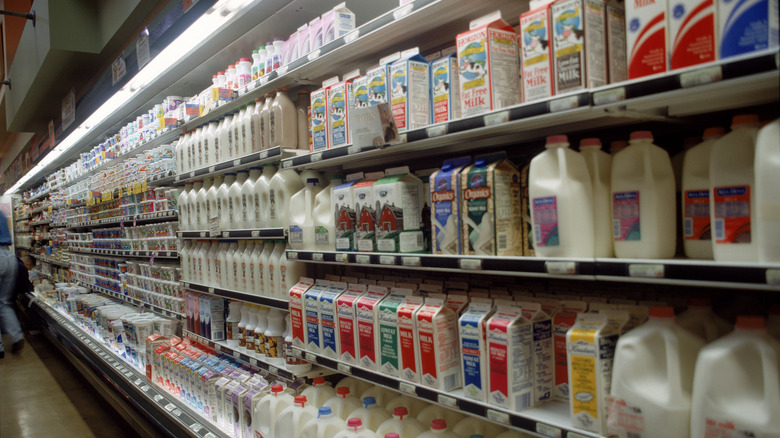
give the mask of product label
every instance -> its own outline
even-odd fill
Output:
[[[596,369],[596,357],[597,353],[596,338],[596,332],[592,330],[573,328],[569,335],[570,372],[571,378],[570,385],[571,391],[572,415],[581,418],[583,413],[590,417],[589,421],[597,421],[601,417],[598,407],[598,394],[596,374],[600,371]]]
[[[431,72],[432,82],[431,86],[432,94],[432,123],[440,123],[455,119],[460,118],[460,87],[458,81],[459,75],[458,71],[457,60],[453,57],[447,57],[431,63]]]
[[[704,436],[708,438],[732,438],[753,437],[760,436],[760,433],[750,430],[741,428],[732,421],[721,419],[704,418],[705,423]]]
[[[280,349],[284,342],[283,337],[281,336],[265,336],[265,353],[267,357],[272,358],[276,358],[280,357],[281,353]]]
[[[711,0],[675,0],[670,2],[669,28],[671,68],[676,69],[715,60],[715,2]]]
[[[625,400],[611,396],[607,398],[608,409],[607,424],[609,434],[622,438],[627,438],[642,437],[645,430],[644,419],[644,415],[639,407],[628,404]],[[721,437],[723,435],[712,435]]]
[[[584,82],[585,69],[583,53],[584,34],[581,9],[577,3],[556,3],[553,7],[554,24],[553,23],[556,94],[580,88]]]
[[[711,240],[711,220],[710,211],[709,190],[689,190],[684,192],[684,238],[687,240]]]
[[[319,246],[320,245],[329,245],[329,231],[325,226],[319,225],[314,227],[315,237],[315,245]]]
[[[349,116],[350,110],[353,106],[349,100],[352,95],[352,82],[342,82],[331,87],[328,92],[329,117],[331,142],[329,147],[335,147],[351,143],[350,135]]]
[[[559,246],[559,240],[557,214],[557,200],[555,196],[550,197],[534,198],[533,203],[534,233],[535,246]]]
[[[626,9],[628,60],[628,74],[630,79],[663,72],[667,70],[666,39],[667,28],[666,9],[666,2],[650,0],[636,0],[626,2]]]
[[[613,193],[613,239],[616,241],[641,241],[639,191],[627,192]]]
[[[328,123],[327,106],[327,90],[323,89],[311,93],[311,102],[312,124],[311,132],[312,134],[312,145],[313,151],[316,151],[328,148],[328,131],[327,127]]]
[[[715,187],[713,191],[714,193],[714,232],[716,243],[720,244],[733,243],[751,243],[751,201],[750,186],[735,186],[733,187]]]
[[[303,231],[301,227],[297,225],[289,225],[288,235],[289,243],[292,244],[298,244],[303,245]]]
[[[551,96],[553,94],[551,77],[552,73],[549,34],[549,10],[546,6],[533,11],[529,11],[521,16],[522,66],[523,95],[526,102]]]
[[[771,46],[777,47],[778,41],[778,2],[774,0],[741,1],[733,0],[720,0],[718,4],[720,57],[724,58],[755,51],[759,51]]]

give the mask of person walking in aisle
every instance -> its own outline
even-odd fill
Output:
[[[4,345],[2,339],[2,332],[7,333],[12,342],[12,353],[16,353],[23,348],[24,342],[22,329],[13,307],[13,303],[16,293],[16,280],[18,269],[18,264],[17,259],[10,246],[12,242],[7,218],[4,213],[0,210],[0,358],[4,358]]]

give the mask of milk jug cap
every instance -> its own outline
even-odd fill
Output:
[[[363,404],[365,408],[367,408],[376,404],[376,401],[374,397],[365,397],[363,400]]]
[[[398,416],[402,419],[408,414],[408,410],[407,408],[403,406],[399,406],[399,407],[394,408],[393,413],[394,416]]]
[[[320,407],[318,410],[318,418],[320,418],[324,416],[327,416],[332,414],[332,411],[330,407],[328,406],[323,406],[325,407]]]
[[[313,386],[315,387],[317,386],[325,383],[323,377],[315,377],[313,380]]]
[[[249,58],[243,57],[239,59],[241,60],[239,61],[244,62],[251,62],[251,59]]]
[[[272,386],[271,391],[273,393],[278,393],[283,391],[284,389],[282,385],[278,384]]]
[[[362,426],[362,421],[360,418],[354,417],[356,418],[349,418],[347,422],[347,424],[349,428],[357,428]]]
[[[395,433],[389,433],[385,434],[384,438],[400,438],[399,434]]]
[[[225,73],[224,71],[220,71],[219,70],[218,75],[224,75]]]
[[[630,140],[653,140],[653,136],[651,132],[649,131],[633,131],[630,136]]]
[[[723,127],[709,127],[704,130],[702,137],[705,140],[722,137],[726,132]]]
[[[253,56],[254,54],[258,54],[258,50],[256,49],[252,51]]]
[[[586,138],[586,139],[582,139],[580,142],[580,148],[587,147],[597,147],[601,148],[602,144],[599,138]]]
[[[649,316],[653,318],[661,318],[665,319],[674,318],[675,316],[673,307],[669,306],[652,306],[649,312]]]
[[[546,137],[546,145],[551,145],[564,144],[564,142],[567,146],[569,144],[567,135],[555,135],[551,136]]]
[[[759,125],[759,119],[758,115],[754,114],[743,114],[741,115],[737,115],[733,117],[732,122],[732,126],[731,124],[732,129],[737,126],[748,125]]]
[[[766,329],[766,323],[764,317],[759,316],[743,315],[737,316],[735,327],[742,329],[755,330]]]
[[[339,396],[342,396],[342,398],[346,398],[346,396],[350,394],[350,391],[348,387],[344,386],[345,387],[338,387],[336,391]]]
[[[447,427],[446,421],[443,419],[434,419],[431,424],[431,430],[445,430]]]
[[[302,408],[304,405],[307,401],[307,397],[304,395],[298,395],[294,397],[294,403],[297,404],[301,404]]]

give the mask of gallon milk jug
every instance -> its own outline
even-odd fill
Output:
[[[258,292],[257,293],[262,296],[271,296],[272,293],[270,287],[270,258],[276,245],[275,245],[274,241],[266,241],[263,250],[260,255],[258,262],[255,268],[256,270],[256,280],[259,280]]]
[[[269,228],[271,223],[269,207],[270,203],[270,189],[269,184],[276,171],[274,165],[270,163],[265,163],[262,168],[262,173],[256,182],[254,188],[254,206],[256,222],[254,226],[258,228]]]
[[[780,355],[780,343],[767,335],[763,317],[738,316],[734,332],[704,347],[700,352],[695,371],[691,420],[691,438],[715,437],[780,437],[780,370],[778,362]]]
[[[666,151],[652,143],[653,137],[649,131],[636,131],[631,134],[629,146],[613,157],[611,177],[613,242],[616,257],[625,258],[673,258],[675,250],[676,223],[675,216],[675,183],[670,158]]]
[[[289,222],[289,203],[292,195],[303,189],[303,182],[295,170],[287,169],[277,171],[269,182],[268,201],[266,205],[269,212],[269,223],[268,227],[285,227]]]
[[[457,435],[447,430],[447,422],[443,419],[434,419],[431,423],[429,431],[423,433],[417,436],[419,438],[459,438]]]
[[[186,231],[192,230],[189,224],[189,207],[187,204],[189,197],[189,193],[192,189],[192,183],[186,183],[184,188],[179,195],[177,202],[179,218],[180,226],[181,230]]]
[[[338,433],[346,428],[346,422],[334,415],[329,407],[321,407],[318,411],[318,417],[307,422],[301,431],[300,438],[332,438]]]
[[[780,189],[780,139],[780,118],[769,123],[760,130],[757,137],[755,157],[755,174],[756,236],[759,262],[766,263],[780,263]]]
[[[282,385],[272,385],[271,392],[262,398],[257,404],[254,410],[253,415],[255,436],[268,437],[272,437],[275,430],[275,422],[283,410],[293,405],[294,401],[293,396],[285,391]]]
[[[260,123],[263,145],[264,143],[264,149],[267,149],[273,147],[270,141],[270,135],[271,115],[273,100],[273,95],[269,93],[265,93],[265,101],[260,113]]]
[[[212,120],[209,124],[205,134],[206,148],[206,164],[209,166],[216,164],[218,162],[219,146],[218,140],[219,140],[217,132],[218,128],[218,120]]]
[[[602,145],[600,140],[596,138],[587,138],[580,141],[580,153],[585,160],[588,169],[592,187],[593,198],[594,242],[595,257],[614,257],[611,223],[611,169],[612,157],[601,149]]]
[[[264,149],[261,127],[261,116],[262,108],[264,104],[264,97],[260,97],[255,99],[255,106],[251,116],[251,120],[252,124],[251,126],[253,138],[252,152],[256,152],[260,151]]]
[[[327,400],[324,405],[330,407],[333,413],[341,419],[346,421],[350,413],[356,409],[360,408],[361,404],[359,399],[351,394],[349,387],[343,386],[336,388],[337,395]]]
[[[244,227],[249,229],[258,228],[257,224],[255,206],[255,185],[260,177],[261,175],[261,169],[257,167],[250,168],[248,177],[241,189],[242,205],[242,218],[244,223]]]
[[[677,315],[676,320],[677,325],[695,334],[707,343],[711,342],[731,332],[733,328],[730,323],[713,312],[710,300],[706,299],[701,299],[693,298],[689,301],[687,310]]]
[[[691,405],[691,392],[697,355],[705,343],[702,339],[675,324],[673,307],[652,307],[648,321],[620,337],[615,351],[608,419],[608,427],[611,432],[623,437],[639,436],[646,437],[687,437]],[[640,421],[627,421],[626,418],[642,417]],[[643,428],[637,425],[644,424]]]
[[[186,240],[179,251],[179,255],[181,262],[181,276],[183,281],[190,281],[191,279],[190,270],[191,268],[189,256],[191,249],[192,241]]]
[[[226,173],[223,182],[217,192],[217,199],[219,203],[219,208],[218,212],[219,218],[219,224],[220,230],[230,230],[232,225],[230,215],[230,201],[229,190],[237,178],[235,173]]]
[[[307,263],[295,260],[288,259],[286,255],[286,250],[291,249],[287,244],[281,253],[278,264],[280,273],[277,291],[277,296],[283,300],[289,300],[289,290],[298,283],[301,276],[306,276],[307,270]]]
[[[713,253],[716,261],[739,261],[754,262],[758,260],[758,249],[757,236],[753,235],[753,220],[756,216],[755,205],[754,154],[759,123],[758,115],[740,115],[733,118],[731,127],[732,131],[716,141],[712,148],[710,163],[710,190],[712,205]]]
[[[684,250],[686,257],[698,259],[713,259],[711,236],[710,207],[710,176],[709,167],[712,147],[717,140],[725,134],[725,129],[718,127],[706,128],[702,137],[703,141],[685,152],[682,169],[681,201]]]
[[[294,397],[294,404],[282,411],[276,421],[275,428],[275,437],[298,437],[304,425],[317,417],[318,413],[317,409],[309,403],[305,395],[299,395]]]
[[[335,250],[335,206],[332,196],[334,187],[342,184],[344,180],[342,175],[335,175],[331,177],[331,183],[315,196],[313,213],[314,219],[314,232],[315,234],[314,251],[331,251]]]
[[[362,420],[358,418],[350,418],[347,422],[347,429],[336,434],[334,438],[375,438],[379,436],[371,431],[363,427]]]
[[[218,254],[220,249],[218,240],[212,243],[212,244],[206,256],[207,260],[207,266],[209,271],[208,276],[210,281],[207,285],[214,287],[219,287],[217,275],[219,269],[217,265]]]
[[[298,131],[297,118],[297,114],[295,106],[287,94],[288,88],[278,88],[272,106],[270,116],[270,137],[272,146],[280,146],[286,149],[295,149],[298,145],[297,135]]]
[[[429,426],[435,419],[441,419],[445,420],[447,424],[456,424],[464,418],[464,414],[443,407],[438,405],[430,404],[418,413],[416,417],[417,420],[424,425],[428,424]]]
[[[248,321],[244,329],[244,336],[245,340],[243,348],[245,354],[252,353],[255,351],[255,332],[258,319],[258,306],[251,304],[246,304],[250,309],[250,316]]]
[[[348,387],[350,391],[349,393],[357,397],[358,396],[373,386],[372,384],[356,378],[347,376],[341,379],[335,386],[336,389],[343,387]]]
[[[373,397],[377,405],[384,408],[388,402],[400,396],[398,392],[382,386],[374,385],[368,389],[363,392],[360,397],[361,400],[367,397]]]
[[[385,410],[392,414],[397,407],[403,407],[412,413],[418,413],[430,405],[429,403],[420,399],[404,395],[402,395],[394,398],[385,404]]]
[[[396,407],[393,411],[393,417],[385,421],[376,429],[377,436],[384,437],[389,433],[396,433],[405,438],[408,437],[414,438],[427,430],[419,421],[408,415],[408,409],[402,406],[400,407]]]
[[[319,192],[318,180],[315,178],[310,178],[306,180],[306,186],[291,197],[289,208],[289,220],[288,241],[291,248],[297,250],[305,250],[312,251],[316,249],[313,211],[314,207],[314,198]]]
[[[200,229],[208,229],[208,219],[207,198],[207,194],[213,184],[213,180],[207,177],[204,181],[203,185],[196,195],[196,213],[198,216],[198,222]]]
[[[229,315],[226,321],[226,340],[229,347],[234,348],[238,347],[238,324],[241,318],[241,309],[244,303],[237,301],[231,301],[229,305]]]
[[[303,390],[302,394],[306,396],[310,403],[317,408],[324,406],[329,399],[336,397],[337,394],[335,389],[325,382],[322,377],[315,377],[311,386]]]
[[[200,219],[198,215],[197,204],[197,195],[203,185],[203,180],[194,181],[192,188],[188,193],[187,203],[188,213],[189,230],[201,230],[206,225],[200,223]]]
[[[268,277],[266,277],[265,290],[267,296],[280,299],[285,298],[280,296],[281,276],[281,269],[280,260],[285,251],[285,245],[284,241],[273,241],[274,243],[273,251],[269,256],[267,265],[268,267]]]
[[[215,177],[213,181],[212,185],[209,189],[206,195],[206,213],[209,220],[212,218],[219,218],[220,203],[218,197],[218,189],[222,186],[223,182],[223,178],[221,175]],[[206,224],[208,230],[208,220]]]
[[[386,412],[383,408],[379,407],[373,397],[365,397],[362,402],[363,406],[350,413],[348,418],[360,418],[365,427],[375,432],[383,422],[391,418],[390,414]]]
[[[489,422],[479,418],[468,416],[460,421],[451,429],[453,433],[461,438],[469,438],[473,436],[481,436],[485,438],[494,438],[505,430],[504,428],[494,423]]]
[[[229,188],[229,198],[228,202],[229,208],[228,212],[231,229],[246,229],[247,227],[243,219],[242,188],[248,177],[248,171],[238,171],[236,178]]]
[[[534,247],[538,256],[545,257],[593,257],[594,251],[593,196],[588,168],[582,155],[569,148],[569,143],[566,135],[547,136],[546,150],[532,159],[529,172],[529,200],[531,208],[531,218],[534,235]]]
[[[254,351],[261,359],[266,360],[266,351],[265,347],[266,341],[265,333],[268,329],[268,317],[269,309],[265,307],[258,307],[257,314],[257,323],[255,327],[255,340]]]

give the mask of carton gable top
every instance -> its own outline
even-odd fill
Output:
[[[471,21],[470,23],[469,30],[492,28],[490,29],[497,29],[514,32],[514,29],[506,22],[501,18],[501,12],[497,10],[491,13]]]

